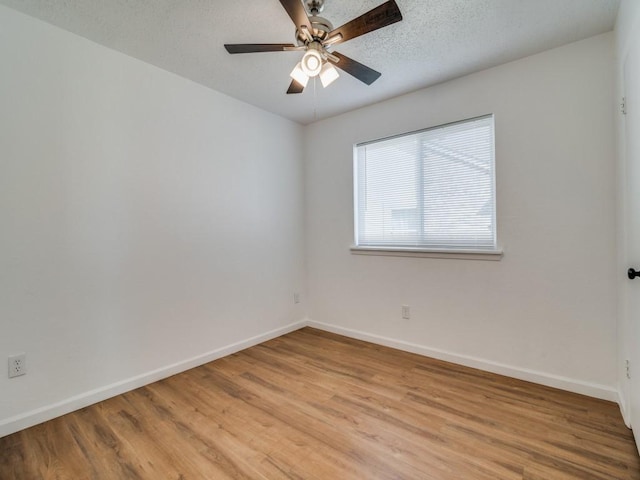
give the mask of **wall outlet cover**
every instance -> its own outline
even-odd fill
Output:
[[[9,369],[8,374],[9,378],[20,376],[26,374],[26,353],[22,353],[8,357],[8,367]]]

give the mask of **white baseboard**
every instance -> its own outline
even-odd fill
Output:
[[[107,399],[149,384],[242,350],[301,328],[307,325],[306,319],[293,323],[203,354],[153,371],[77,395],[56,403],[49,405],[0,421],[0,437],[5,436]]]
[[[377,344],[458,364],[531,382],[593,397],[619,403],[621,398],[617,389],[603,385],[573,379],[552,374],[510,366],[496,362],[450,352],[364,332],[315,321],[309,320],[306,325],[314,328]]]
[[[321,322],[305,319],[180,362],[131,378],[68,398],[62,401],[0,421],[0,438],[13,433],[132,390],[215,360],[307,326],[361,340],[466,366],[602,399],[617,402],[620,406],[625,422],[629,425],[626,404],[620,391],[606,386],[572,379],[542,372],[519,368],[473,357],[450,352]]]
[[[617,392],[617,402],[620,408],[622,416],[626,426],[631,429],[630,414],[627,404],[626,398],[622,390],[619,389]]]

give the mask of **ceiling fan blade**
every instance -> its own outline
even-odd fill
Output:
[[[265,52],[286,51],[286,48],[295,47],[295,45],[291,44],[225,44],[224,46],[229,54],[251,53],[260,52]]]
[[[286,93],[289,94],[293,94],[302,93],[305,87],[301,84],[295,80],[292,80],[292,81]]]
[[[332,52],[332,54],[340,60],[334,65],[366,84],[370,85],[380,77],[381,73],[374,70],[356,61],[337,52]]]
[[[402,20],[402,15],[397,4],[394,0],[389,0],[383,4],[339,27],[335,29],[327,35],[327,38],[333,38],[340,35],[333,43],[335,45],[370,32],[387,26]]]
[[[309,32],[313,32],[312,26],[310,22],[305,8],[301,1],[302,0],[280,0],[280,2],[298,29],[301,29],[303,26],[307,28]]]

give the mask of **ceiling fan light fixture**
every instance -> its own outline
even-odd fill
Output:
[[[395,0],[387,0],[383,3],[336,28],[325,18],[319,16],[323,9],[325,0],[279,0],[282,6],[295,25],[295,43],[224,44],[225,49],[231,54],[239,54],[260,52],[303,51],[301,60],[290,74],[292,80],[286,94],[299,94],[303,92],[310,78],[320,75],[323,86],[326,87],[339,77],[335,66],[369,86],[380,77],[381,73],[337,52],[329,51],[336,45],[391,25],[402,20],[402,14]]]
[[[300,61],[294,68],[289,76],[304,87],[308,84],[309,77],[303,70]]]
[[[321,82],[324,88],[328,86],[340,76],[336,68],[329,62],[325,62],[319,74]]]
[[[309,77],[313,77],[317,76],[320,72],[322,68],[323,60],[321,54],[317,50],[313,49],[309,49],[304,55],[301,61],[301,68],[304,73]]]

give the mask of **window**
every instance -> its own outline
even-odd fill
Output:
[[[355,149],[355,248],[378,248],[404,250],[423,250],[463,252],[496,252],[496,223],[495,200],[494,123],[493,115],[481,117],[357,145]]]

